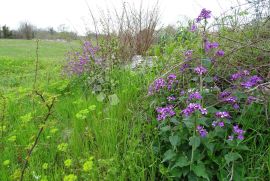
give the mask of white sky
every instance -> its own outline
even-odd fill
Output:
[[[70,27],[70,31],[75,29],[82,35],[85,31],[85,25],[90,19],[89,12],[85,1],[87,1],[94,14],[98,15],[99,9],[115,8],[120,10],[123,1],[127,2],[136,6],[140,5],[141,0],[0,0],[0,26],[5,24],[13,29],[17,28],[20,22],[27,21],[40,28],[53,27],[57,30],[57,27],[61,24],[65,24]],[[159,2],[161,13],[161,25],[174,24],[185,17],[194,18],[198,15],[201,9],[204,8],[211,10],[213,15],[217,16],[222,12],[229,9],[232,6],[237,4],[237,1],[242,2],[246,0],[159,0]],[[143,0],[144,7],[150,6],[156,2],[156,0]],[[91,29],[93,27],[87,27]]]

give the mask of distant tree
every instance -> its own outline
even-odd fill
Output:
[[[2,30],[3,38],[11,38],[12,36],[12,31],[10,31],[8,26],[4,25],[3,27],[2,25]]]
[[[28,39],[29,40],[34,38],[35,36],[35,28],[36,30],[35,26],[34,26],[31,24],[27,22],[22,22],[24,23],[21,23],[18,30],[24,39]]]
[[[53,27],[50,27],[48,30],[51,36],[52,35],[56,33],[56,32]]]

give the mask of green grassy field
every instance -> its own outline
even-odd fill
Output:
[[[148,180],[155,175],[155,161],[150,144],[148,125],[143,124],[147,118],[138,105],[142,106],[148,79],[144,75],[122,70],[110,73],[119,83],[116,93],[120,101],[118,105],[112,106],[107,103],[98,102],[95,95],[89,93],[87,98],[83,89],[70,86],[69,81],[62,74],[62,66],[65,59],[65,53],[70,50],[78,48],[79,42],[67,43],[40,41],[38,50],[39,60],[37,84],[38,91],[42,92],[46,99],[54,95],[57,99],[51,117],[46,123],[42,121],[46,115],[46,108],[39,98],[33,94],[32,90],[34,81],[36,54],[36,42],[23,40],[0,40],[0,89],[6,101],[1,100],[1,108],[5,106],[4,118],[0,123],[1,142],[0,149],[1,156],[0,161],[0,180],[18,180],[21,172],[26,155],[34,141],[40,127],[45,126],[44,131],[29,161],[29,165],[25,174],[24,180],[61,180],[76,177],[80,180],[125,180],[129,177],[133,180]],[[89,111],[82,120],[78,115],[87,109]]]

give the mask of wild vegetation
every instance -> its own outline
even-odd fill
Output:
[[[249,3],[233,8],[214,20],[211,10],[202,9],[194,20],[190,21],[188,26],[182,26],[175,29],[168,28],[156,33],[157,9],[145,15],[142,9],[137,11],[124,7],[121,21],[113,25],[117,31],[105,29],[101,36],[96,28],[96,38],[82,41],[60,42],[44,40],[0,40],[0,154],[0,180],[40,180],[44,181],[57,180],[71,181],[82,180],[219,180],[270,180],[270,164],[269,101],[270,33],[269,8],[264,4],[255,4]],[[129,69],[129,59],[138,53],[158,57],[149,67],[144,64],[133,69]],[[143,15],[140,20],[148,20],[140,29],[135,29],[139,23],[137,15]],[[111,29],[111,23],[105,23],[106,27]],[[104,16],[101,22],[108,22]]]

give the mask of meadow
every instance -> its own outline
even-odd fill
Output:
[[[150,169],[149,165],[156,163],[150,148],[143,145],[141,138],[144,131],[149,129],[142,124],[145,120],[145,114],[139,109],[138,105],[142,106],[143,100],[142,94],[148,82],[144,75],[128,71],[115,71],[111,73],[114,79],[118,81],[119,87],[116,92],[119,99],[119,104],[115,106],[98,102],[95,95],[85,96],[83,90],[69,85],[67,80],[62,74],[62,64],[65,60],[65,54],[70,50],[78,48],[79,42],[70,43],[48,42],[40,40],[38,55],[39,59],[37,84],[41,92],[57,98],[51,118],[46,123],[45,128],[38,145],[35,149],[29,163],[29,170],[24,180],[61,180],[66,176],[73,173],[82,178],[92,178],[104,180],[123,180],[128,177],[144,179],[155,170],[153,165]],[[21,166],[26,154],[41,126],[43,117],[46,111],[44,106],[32,92],[34,80],[36,55],[36,41],[22,40],[0,40],[1,50],[1,91],[5,97],[6,114],[5,119],[1,121],[2,128],[1,153],[0,180],[16,180],[20,178]],[[84,172],[83,164],[92,157],[93,166]],[[75,115],[90,108],[89,113],[82,113],[86,117],[82,119]],[[150,144],[146,133],[144,143]]]

